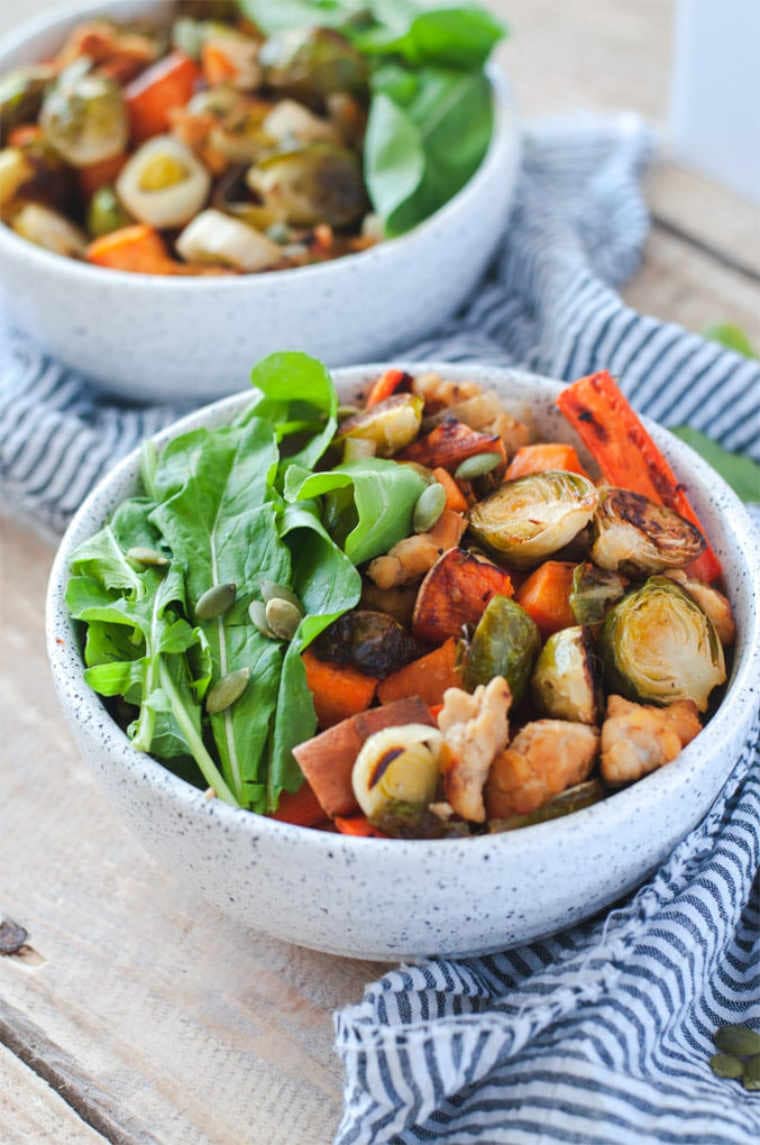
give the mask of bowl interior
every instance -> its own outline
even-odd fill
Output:
[[[677,761],[602,802],[572,815],[572,824],[624,829],[629,817],[657,801],[673,799],[699,775],[716,795],[732,766],[731,752],[737,724],[749,719],[757,706],[756,683],[760,669],[760,576],[756,556],[754,527],[737,497],[696,454],[662,428],[647,423],[652,435],[686,486],[723,566],[737,622],[738,634],[730,680],[719,709],[697,739],[683,751]],[[48,648],[56,685],[65,708],[75,709],[78,722],[104,728],[114,768],[126,768],[170,790],[173,801],[208,819],[209,805],[202,793],[132,748],[126,736],[105,711],[99,698],[82,685],[83,663],[75,629],[65,610],[64,595],[70,556],[76,546],[95,532],[120,502],[135,491],[139,456],[132,454],[110,473],[81,507],[61,543],[50,579],[47,622]],[[522,417],[529,411],[538,435],[581,445],[554,405],[560,385],[550,380],[512,370],[404,362],[395,364],[411,370],[434,370],[454,380],[472,379],[498,389],[508,409]],[[376,842],[300,829],[215,802],[214,810],[221,822],[243,831],[252,829],[292,840],[310,848],[349,850]],[[156,437],[159,447],[179,434],[196,427],[224,425],[251,401],[250,391],[213,404],[186,417]],[[566,821],[560,820],[511,833],[468,840],[468,848],[495,848],[502,854],[522,848],[529,839],[548,839],[552,832],[567,830]],[[335,371],[334,376],[342,400],[348,400],[384,367],[375,365]],[[399,854],[456,845],[456,841],[392,841]]]

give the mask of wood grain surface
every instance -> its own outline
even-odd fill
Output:
[[[3,780],[0,808],[0,910],[29,929],[28,946],[17,956],[0,958],[0,1141],[84,1145],[106,1140],[124,1145],[327,1145],[335,1132],[341,1105],[340,1067],[332,1048],[332,1010],[356,999],[380,968],[306,952],[235,928],[209,908],[196,908],[182,881],[159,868],[124,829],[73,746],[54,700],[43,647],[44,590],[52,554],[49,546],[11,521],[0,521],[0,628],[4,636],[0,673],[0,764]],[[632,107],[661,122],[666,112],[672,4],[667,0],[504,0],[496,5],[509,19],[515,37],[502,53],[525,114],[564,112],[575,105],[601,109]],[[625,290],[627,300],[644,311],[700,329],[724,318],[741,322],[760,342],[758,210],[695,174],[662,162],[650,176],[649,191],[655,222],[641,271]],[[12,5],[0,2],[0,32],[45,1]]]

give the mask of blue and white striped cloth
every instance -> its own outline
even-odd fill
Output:
[[[337,1016],[337,1042],[346,1070],[345,1110],[336,1145],[438,1142],[519,1145],[572,1142],[581,1145],[755,1145],[760,1139],[760,1097],[714,1077],[707,1066],[715,1026],[734,1020],[760,1027],[760,753],[757,732],[738,759],[732,780],[706,820],[679,846],[665,867],[625,905],[603,918],[546,942],[484,959],[430,961],[393,971],[367,990],[364,1001]],[[642,316],[625,306],[615,291],[637,268],[649,222],[638,184],[651,150],[650,135],[636,117],[543,123],[528,134],[519,195],[505,242],[479,292],[454,321],[418,346],[397,348],[406,357],[515,363],[568,380],[601,367],[611,369],[636,407],[670,425],[689,423],[732,449],[760,458],[760,367],[670,323]],[[142,437],[172,419],[175,410],[120,408],[16,339],[0,344],[0,503],[53,532],[59,531],[97,478]]]

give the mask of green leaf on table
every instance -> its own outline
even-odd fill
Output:
[[[670,428],[671,433],[685,442],[712,466],[741,499],[746,502],[760,502],[760,466],[749,457],[731,453],[699,431],[688,426]]]
[[[709,327],[704,333],[705,338],[717,342],[725,347],[750,359],[757,359],[758,355],[744,330],[735,324],[723,323]]]
[[[412,531],[413,508],[425,486],[425,480],[411,467],[377,458],[363,458],[345,463],[329,471],[310,475],[297,488],[287,491],[290,501],[308,501],[315,498],[344,495],[352,504],[351,524],[343,543],[345,554],[353,564],[359,565],[387,551]]]

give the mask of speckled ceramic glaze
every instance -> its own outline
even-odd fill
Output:
[[[504,80],[492,71],[497,117],[492,145],[479,171],[461,192],[440,211],[408,235],[358,254],[313,267],[223,279],[166,278],[107,271],[44,252],[0,225],[0,281],[8,310],[15,323],[57,358],[97,379],[102,387],[128,398],[176,403],[214,399],[235,391],[245,382],[251,363],[275,349],[302,349],[335,366],[369,360],[409,344],[448,318],[473,288],[505,226],[515,184],[519,151],[518,132]],[[162,0],[93,0],[37,21],[0,44],[0,74],[18,64],[46,58],[59,47],[68,29],[84,15],[109,14],[117,19],[162,12],[171,6]]]
[[[305,946],[370,959],[399,959],[431,954],[461,955],[498,949],[556,931],[594,913],[640,882],[702,817],[728,777],[756,707],[760,660],[760,573],[750,520],[736,497],[694,453],[663,430],[652,425],[652,434],[686,485],[725,568],[739,632],[731,680],[719,712],[674,763],[602,803],[556,821],[511,833],[465,840],[403,841],[356,839],[289,826],[213,801],[136,750],[83,681],[83,666],[76,633],[63,605],[68,564],[73,548],[96,531],[120,501],[134,492],[139,458],[132,454],[103,481],[78,513],[63,540],[51,576],[48,606],[49,654],[60,701],[84,755],[105,782],[117,809],[170,870],[243,924]],[[509,371],[430,365],[452,379],[471,378],[498,387],[508,407],[520,415],[530,408],[539,436],[578,442],[552,403],[560,387],[551,381]],[[156,439],[159,445],[192,427],[224,424],[251,399],[245,393],[220,402],[183,420]],[[364,367],[335,373],[340,392],[346,401],[381,367]]]

